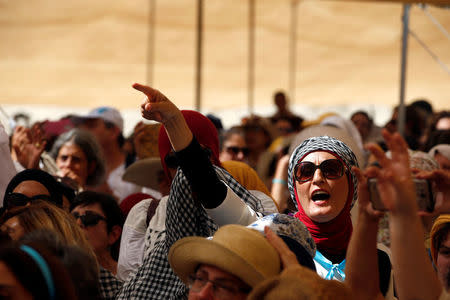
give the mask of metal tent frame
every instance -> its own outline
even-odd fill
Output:
[[[444,6],[450,4],[449,0],[425,0],[421,1],[399,0],[380,0],[386,2],[395,2],[402,3],[403,7],[402,14],[402,31],[401,54],[400,79],[399,92],[399,110],[398,129],[401,134],[404,134],[405,120],[405,101],[406,79],[409,27],[410,11],[412,3],[425,3]],[[248,112],[252,115],[254,103],[255,73],[255,12],[256,0],[248,0],[248,64],[247,69],[248,73],[247,80],[247,100]],[[203,44],[203,22],[204,0],[196,0],[197,9],[196,54],[195,108],[199,111],[201,110],[202,96],[202,66]],[[295,99],[296,65],[297,57],[296,53],[297,45],[297,15],[299,0],[291,0],[289,55],[289,94],[291,99]],[[153,63],[154,21],[150,20],[148,65],[148,69],[152,68]],[[155,0],[150,0],[150,19],[154,19],[155,15]],[[153,80],[153,71],[147,70],[147,80],[150,85]],[[372,0],[355,0],[367,2]],[[344,0],[334,0],[337,1],[346,1]]]

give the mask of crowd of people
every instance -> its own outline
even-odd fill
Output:
[[[268,117],[249,115],[230,128],[224,128],[219,118],[190,110],[181,110],[161,92],[150,87],[136,83],[132,87],[146,97],[139,110],[146,122],[138,122],[129,138],[124,136],[122,116],[118,110],[108,106],[95,108],[86,115],[70,115],[56,122],[44,121],[27,126],[16,126],[10,137],[0,124],[0,159],[3,169],[0,179],[0,298],[13,299],[450,299],[450,124],[450,111],[435,111],[428,100],[416,100],[405,107],[405,123],[403,136],[397,132],[399,108],[394,108],[391,120],[379,127],[366,111],[355,111],[348,119],[331,112],[312,120],[304,119],[290,110],[286,95],[280,91],[274,94],[275,114]]]

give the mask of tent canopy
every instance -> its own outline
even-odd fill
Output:
[[[183,108],[194,108],[196,0],[156,1],[153,64],[148,66],[149,0],[123,1],[105,1],[72,0],[66,1],[37,0],[33,1],[8,1],[1,4],[0,17],[0,35],[2,42],[0,49],[0,104],[5,105],[43,104],[59,106],[92,107],[108,104],[124,109],[138,107],[142,97],[130,88],[133,82],[146,82],[148,67],[153,69],[153,86],[163,91]],[[295,104],[316,106],[373,104],[394,106],[398,100],[402,5],[388,1],[366,2],[337,1],[300,1],[298,7],[296,90]],[[248,1],[233,0],[227,1],[209,0],[204,3],[203,110],[216,112],[245,106],[247,98]],[[288,88],[289,15],[292,1],[257,0],[255,25],[255,100],[258,106],[271,106],[274,91]],[[417,42],[410,40],[408,60],[406,100],[425,96],[439,109],[447,108],[450,91],[449,77]],[[445,63],[450,64],[450,43],[418,7],[414,6],[411,12],[411,27]],[[431,6],[429,10],[446,29],[450,30],[449,11]],[[443,5],[449,1],[425,1]]]

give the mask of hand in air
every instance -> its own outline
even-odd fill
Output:
[[[370,196],[368,186],[368,182],[367,184],[368,179],[358,167],[352,167],[352,170],[358,179],[358,202],[359,212],[364,214],[374,221],[378,221],[381,216],[383,216],[383,212],[377,210],[373,208],[372,204],[370,201]],[[374,167],[369,167],[369,173],[371,168],[376,168]]]
[[[185,120],[181,112],[176,105],[171,102],[167,97],[157,90],[147,86],[136,83],[132,86],[146,95],[146,98],[144,102],[141,106],[141,114],[145,119],[157,121],[163,124],[168,135],[173,149],[176,151],[180,151],[189,145],[193,137],[192,133]]]
[[[412,178],[412,173],[409,164],[408,146],[399,133],[391,133],[384,129],[382,133],[387,146],[391,152],[393,158],[389,159],[377,144],[369,144],[367,147],[372,153],[382,168],[371,168],[366,170],[365,175],[368,177],[375,177],[377,180],[377,185],[381,200],[386,208],[393,213],[401,212],[416,213],[418,208],[415,197],[415,187]]]
[[[176,118],[182,117],[180,110],[164,95],[159,91],[148,86],[143,85],[138,83],[132,84],[132,87],[146,95],[146,99],[144,101],[141,105],[141,113],[143,118],[159,122],[165,125],[172,120]]]
[[[450,170],[439,169],[438,170],[428,171],[422,171],[416,174],[416,177],[420,179],[426,179],[432,182],[436,196],[435,208],[433,212],[429,213],[425,212],[420,212],[420,215],[429,216],[436,216],[440,214],[450,214]]]
[[[13,134],[12,141],[12,146],[15,152],[17,160],[23,167],[28,168],[39,168],[39,161],[41,155],[45,149],[46,143],[42,129],[41,129],[38,124],[31,129],[25,127],[19,126],[15,129]]]

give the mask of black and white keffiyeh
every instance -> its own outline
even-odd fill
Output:
[[[116,296],[123,284],[123,282],[115,277],[111,272],[107,270],[100,266],[99,271],[99,281],[100,295],[103,299],[107,300],[111,300],[115,299]]]
[[[177,173],[172,183],[169,198],[167,203],[165,231],[161,232],[158,236],[154,244],[154,248],[144,257],[143,263],[135,274],[125,283],[120,291],[118,299],[186,299],[188,291],[186,286],[178,278],[171,269],[167,257],[169,250],[173,243],[182,238],[190,236],[212,236],[218,228],[217,224],[209,217],[205,210],[192,196],[190,185],[180,168]],[[226,171],[218,167],[214,167],[219,178],[225,182],[247,205],[261,216],[261,212],[263,208],[261,202],[243,187]]]

